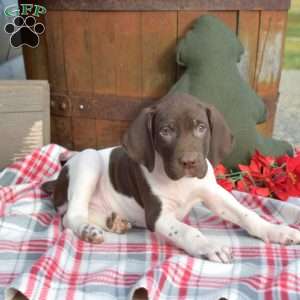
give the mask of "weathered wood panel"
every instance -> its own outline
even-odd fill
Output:
[[[51,142],[56,143],[65,147],[69,149],[73,149],[73,141],[72,126],[71,117],[64,117],[56,116],[52,115],[51,120]]]
[[[255,74],[256,63],[258,42],[259,30],[260,13],[257,11],[239,11],[238,26],[238,36],[244,47],[244,52],[241,58],[239,65],[239,69],[244,79],[254,88]]]
[[[63,12],[64,51],[64,55],[68,90],[69,94],[73,94],[90,93],[93,88],[93,78],[91,52],[91,40],[89,22],[89,13],[73,12]],[[75,149],[81,149],[96,146],[96,123],[95,119],[89,119],[72,117],[71,122],[73,141],[73,145]]]
[[[96,138],[98,147],[105,147],[115,145],[120,142],[120,133],[128,126],[128,122],[119,122],[121,118],[116,121],[112,121],[111,117],[111,113],[105,113],[106,102],[100,96],[110,95],[111,96],[125,96],[129,99],[133,97],[141,100],[142,86],[142,64],[141,41],[141,14],[138,12],[130,12],[118,13],[105,12],[98,14],[90,13],[90,24],[91,28],[97,28],[92,34],[92,50],[93,80],[94,83],[93,90],[95,97],[90,99],[88,104],[79,100],[74,107],[74,113],[80,113],[80,109],[83,114],[96,113]],[[111,108],[116,110],[117,112],[122,110],[122,97],[119,97],[118,107],[114,107],[113,103],[110,103]],[[124,102],[126,111],[127,102]]]
[[[97,140],[97,146],[98,148],[115,146],[115,145],[119,145],[121,142],[121,138],[126,129],[128,128],[129,122],[125,121],[119,121],[101,120],[97,120],[96,124]]]
[[[22,48],[24,57],[25,57],[24,62],[26,74],[28,79],[43,80],[47,80],[48,78],[48,59],[47,57],[48,47],[45,34],[43,34],[39,36],[40,40],[39,46],[35,48],[25,47]],[[38,17],[38,22],[45,24],[45,20],[44,17],[40,17],[39,19]]]
[[[95,148],[97,147],[96,136],[96,121],[95,119],[83,118],[72,117],[72,129],[73,141],[73,145],[75,149],[80,150],[87,148]]]
[[[0,81],[0,135],[2,140],[0,152],[0,169],[17,159],[19,159],[33,151],[37,147],[49,143],[50,137],[49,84],[45,81],[6,81]]]
[[[93,77],[93,89],[94,93],[104,95],[108,94],[117,95],[122,93],[122,95],[131,96],[141,95],[142,78],[141,77],[141,44],[140,13],[131,13],[133,12],[123,13],[102,12],[100,13],[90,13],[90,27],[96,29],[91,31],[92,55]]]
[[[46,28],[50,30],[45,31],[48,46],[51,45],[51,51],[48,51],[49,71],[49,76],[50,86],[51,92],[66,92],[67,90],[65,70],[64,47],[63,24],[62,17],[63,13],[61,12],[49,11],[46,15]],[[51,28],[56,28],[52,31]]]
[[[64,56],[66,72],[67,84],[69,92],[72,93],[88,92],[92,90],[92,75],[91,56],[90,33],[88,18],[88,13],[74,12],[63,12],[63,26],[64,48]],[[56,26],[52,29],[55,30]]]
[[[268,12],[262,11],[261,15],[259,37],[259,43],[257,57],[255,81],[255,85],[257,93],[264,98],[269,111],[268,122],[259,126],[259,130],[265,135],[272,135],[272,133],[275,115],[278,97],[278,92],[281,72],[284,47],[284,42],[287,19],[287,12]]]
[[[257,57],[256,74],[256,86],[257,92],[261,95],[276,96],[278,90],[281,71],[284,46],[284,42],[287,19],[287,12],[261,12],[261,16],[259,36],[259,44]]]
[[[174,10],[275,10],[287,10],[290,5],[290,0],[245,0],[241,1],[237,0],[228,0],[224,1],[216,0],[138,0],[140,1],[132,0],[80,0],[82,1],[74,0],[40,0],[42,4],[46,5],[48,9],[77,10],[119,10],[124,11],[128,10],[139,11],[153,11],[157,10],[160,11],[165,10],[169,11]]]
[[[142,97],[156,97],[158,98],[164,95],[169,89],[175,81],[176,77],[176,72],[175,51],[177,36],[177,12],[142,12],[142,38],[141,42],[142,46],[142,60],[141,64],[142,68]]]

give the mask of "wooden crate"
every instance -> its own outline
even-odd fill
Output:
[[[243,76],[264,99],[270,113],[270,120],[259,127],[262,133],[271,136],[278,97],[278,89],[281,71],[284,41],[288,9],[290,4],[290,0],[229,0],[225,1],[213,0],[114,0],[110,1],[98,0],[41,0],[48,10],[44,20],[47,34],[42,35],[42,42],[37,49],[24,48],[26,68],[28,77],[34,79],[49,79],[51,88],[51,140],[70,148],[76,149],[111,146],[120,142],[120,137],[140,108],[164,95],[181,74],[182,70],[175,65],[175,46],[197,17],[208,14],[217,16],[232,28],[240,38],[246,49],[245,54],[239,66]]]
[[[12,162],[30,153],[34,149],[50,142],[50,112],[49,105],[50,99],[48,82],[44,81],[8,81],[2,80],[0,83],[0,135],[1,139],[0,158],[0,170]]]

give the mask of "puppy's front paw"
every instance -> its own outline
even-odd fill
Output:
[[[203,256],[212,261],[220,263],[231,263],[233,259],[232,252],[230,248],[224,246],[214,245],[216,244],[213,244],[206,246],[205,249],[200,250],[205,253],[202,253]]]
[[[91,224],[84,224],[80,226],[79,233],[79,238],[87,242],[98,244],[102,243],[104,240],[103,234],[103,230],[99,227]]]
[[[283,244],[281,245],[286,245],[299,244],[300,242],[300,231],[290,227],[286,225],[283,225],[269,224],[266,229],[265,236],[263,239],[267,242],[276,243]]]

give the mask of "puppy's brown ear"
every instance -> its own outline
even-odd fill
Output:
[[[230,154],[233,148],[234,140],[233,136],[222,114],[213,106],[209,106],[207,109],[208,121],[209,119],[211,133],[210,142],[210,147],[209,151],[208,158],[212,165],[215,166],[223,160],[226,156]]]
[[[149,107],[142,110],[138,116],[130,125],[127,131],[123,136],[122,140],[122,144],[130,158],[140,164],[146,166],[150,173],[154,169],[155,151],[154,153],[153,135],[153,121],[155,113],[155,107]]]

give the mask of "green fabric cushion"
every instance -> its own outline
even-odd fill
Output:
[[[256,149],[267,155],[272,155],[277,156],[285,153],[292,154],[293,152],[292,146],[288,142],[263,137],[256,129],[256,125],[265,121],[267,116],[265,105],[261,99],[242,78],[238,70],[237,65],[244,50],[242,44],[231,30],[217,18],[212,16],[202,16],[195,23],[193,27],[180,42],[177,49],[177,63],[186,67],[184,74],[175,85],[171,88],[170,93],[188,93],[200,99],[215,106],[224,116],[235,138],[235,143],[233,151],[223,162],[228,168],[234,168],[240,163],[244,164],[248,163],[251,156]]]

